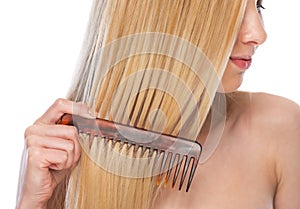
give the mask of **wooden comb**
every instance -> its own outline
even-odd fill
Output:
[[[134,146],[136,150],[140,148],[145,151],[148,149],[152,152],[155,151],[164,155],[159,165],[160,169],[157,181],[159,185],[163,180],[165,185],[167,185],[171,176],[173,170],[172,188],[174,188],[178,178],[180,176],[179,190],[181,190],[186,179],[188,179],[186,186],[186,192],[188,192],[190,188],[200,157],[202,149],[201,144],[198,142],[154,132],[137,128],[131,127],[106,120],[97,118],[91,119],[86,118],[76,115],[64,114],[58,124],[71,125],[76,127],[80,133],[87,133],[92,137],[99,136],[103,139],[108,140],[112,140],[113,143],[127,144],[128,147]]]

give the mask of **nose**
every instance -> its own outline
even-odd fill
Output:
[[[267,33],[266,33],[261,15],[257,10],[256,7],[251,10],[246,10],[245,14],[240,30],[239,34],[239,38],[241,42],[248,45],[252,45],[256,47],[262,44],[266,41],[267,37]]]

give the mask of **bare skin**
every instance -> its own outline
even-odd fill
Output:
[[[300,110],[299,105],[280,97],[264,94],[241,92],[232,93],[232,100],[221,141],[213,155],[204,163],[199,165],[190,193],[179,192],[166,188],[157,203],[155,209],[241,209],[300,209],[300,201],[300,171],[299,161],[300,157]],[[51,196],[54,189],[67,172],[76,164],[80,156],[80,146],[78,142],[77,130],[72,127],[57,125],[56,123],[64,113],[77,114],[88,117],[92,117],[85,106],[62,99],[58,99],[36,122],[25,131],[25,136],[28,154],[27,167],[25,171],[23,188],[20,197],[17,208],[22,209],[46,209],[48,200]],[[224,75],[222,81],[225,92],[233,92],[241,85],[244,73],[257,46],[261,45],[266,39],[266,34],[263,25],[259,8],[261,1],[249,0],[242,25]]]
[[[64,113],[77,114],[86,117],[93,117],[89,112],[86,106],[63,99],[58,99],[35,123],[27,128],[24,135],[26,141],[27,151],[27,163],[20,197],[19,198],[17,208],[28,209],[32,208],[39,209],[43,209],[47,208],[47,202],[50,198],[54,189],[72,167],[76,165],[80,157],[81,148],[79,143],[77,130],[75,127],[60,125],[56,124]]]
[[[156,205],[155,209],[256,209],[283,209],[287,208],[292,209],[298,209],[300,205],[299,193],[300,195],[300,168],[299,164],[300,154],[300,109],[298,105],[279,97],[265,94],[252,94],[246,93],[236,93],[235,98],[237,102],[232,105],[235,111],[227,122],[225,128],[221,141],[216,151],[207,162],[199,165],[191,190],[187,193],[178,191],[167,187],[158,201]]]
[[[230,95],[230,106],[225,127],[220,144],[209,160],[199,165],[190,193],[181,192],[167,188],[162,193],[156,204],[155,209],[275,209],[300,209],[300,168],[299,164],[300,154],[300,110],[299,105],[278,96],[259,93],[237,92]],[[248,0],[246,11],[233,51],[222,81],[225,92],[232,92],[241,85],[245,70],[249,67],[247,62],[236,62],[236,58],[249,59],[254,53],[256,48],[266,40],[266,33],[264,29],[260,10],[256,10],[261,1]],[[198,140],[203,143],[203,137]]]

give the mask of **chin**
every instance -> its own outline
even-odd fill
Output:
[[[223,81],[222,79],[222,83],[219,86],[217,92],[222,93],[230,93],[235,91],[239,89],[238,88],[241,86],[243,79],[242,75],[240,78],[241,79],[236,79],[229,81]]]

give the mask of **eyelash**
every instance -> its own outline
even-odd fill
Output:
[[[257,2],[256,6],[259,13],[261,13],[261,9],[265,9],[265,8],[262,4],[262,0],[261,0],[257,1]]]

